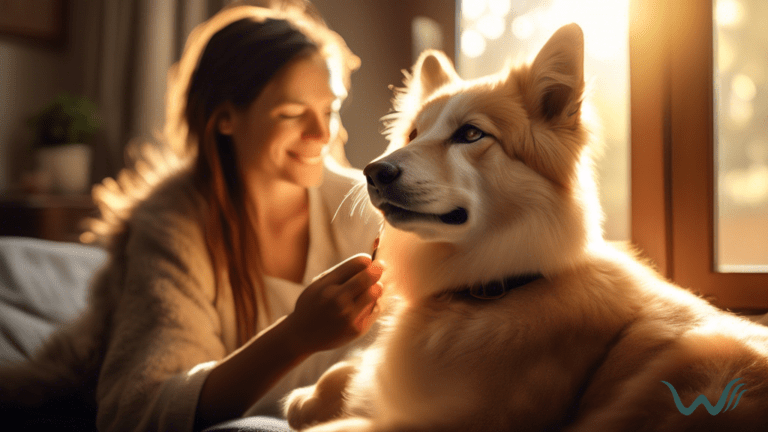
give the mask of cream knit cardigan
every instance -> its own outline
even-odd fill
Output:
[[[0,372],[0,401],[13,398],[29,406],[39,406],[54,394],[58,405],[96,399],[97,407],[97,424],[100,431],[191,431],[201,388],[213,365],[237,348],[234,303],[230,294],[215,299],[214,274],[202,231],[202,219],[207,206],[201,195],[193,188],[188,169],[182,169],[149,189],[145,197],[116,214],[115,220],[124,220],[110,237],[110,259],[94,281],[89,307],[78,320],[55,334],[32,361]],[[326,159],[323,186],[310,191],[310,211],[316,221],[321,214],[323,223],[310,226],[310,255],[304,283],[332,265],[356,253],[369,252],[381,221],[366,204],[355,206],[351,199],[344,200],[354,185],[364,181],[361,171],[338,166],[330,157]],[[262,411],[274,415],[282,391],[293,386],[311,384],[341,353],[319,353],[302,363],[295,374],[265,401],[261,401]],[[318,234],[318,226],[326,229]]]

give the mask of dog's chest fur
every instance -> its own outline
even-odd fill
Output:
[[[357,395],[368,393],[369,397],[350,399],[361,402],[359,407],[350,407],[350,412],[367,411],[372,401],[376,401],[376,415],[395,423],[421,417],[427,425],[440,424],[446,411],[456,414],[451,420],[453,427],[462,415],[461,423],[493,430],[508,430],[523,417],[534,430],[549,426],[566,418],[595,368],[603,359],[621,325],[620,320],[591,321],[585,317],[588,309],[607,305],[596,295],[594,304],[583,303],[591,294],[568,289],[556,281],[540,280],[511,291],[498,300],[484,300],[448,295],[397,304],[390,318],[385,321],[383,332],[375,349],[367,354],[378,361],[364,361],[350,392]],[[548,416],[531,416],[531,412],[540,411],[542,406],[547,406]],[[489,410],[504,414],[491,418],[484,416]]]

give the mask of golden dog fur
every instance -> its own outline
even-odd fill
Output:
[[[584,87],[582,30],[574,23],[558,30],[530,64],[475,81],[461,81],[443,53],[432,51],[422,53],[404,90],[396,97],[387,153],[368,167],[370,201],[384,213],[386,221],[377,257],[387,265],[384,280],[389,307],[376,342],[358,356],[329,370],[315,386],[294,391],[286,400],[286,415],[292,427],[314,431],[643,431],[768,430],[768,329],[720,310],[695,295],[668,282],[632,254],[602,240],[600,208],[592,175],[591,138],[581,117]],[[677,409],[665,380],[675,386],[686,407],[702,394],[715,405],[727,383],[738,377],[746,390],[737,407],[712,416],[702,405],[687,417]],[[468,286],[530,273],[543,277],[511,290],[497,300],[470,299],[456,293]],[[383,185],[374,178],[382,167],[396,168]]]

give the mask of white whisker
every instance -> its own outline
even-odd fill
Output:
[[[350,212],[350,214],[354,213],[357,208],[360,207],[360,216],[363,216],[365,206],[365,202],[368,198],[366,187],[366,183],[361,183],[355,186],[355,192],[356,196],[354,205]]]
[[[353,215],[355,210],[361,201],[367,197],[363,194],[365,186],[365,182],[359,182],[350,188],[350,189],[344,197],[339,205],[336,210],[332,218],[332,222],[335,220],[341,208],[345,206],[349,202],[347,201],[351,202],[351,206],[349,216]],[[361,210],[361,216],[363,214]]]

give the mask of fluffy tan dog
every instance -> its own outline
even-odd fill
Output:
[[[382,322],[382,330],[375,343],[357,357],[330,369],[314,387],[297,390],[286,399],[286,415],[293,427],[320,431],[647,431],[768,431],[768,329],[719,310],[700,298],[668,282],[632,255],[603,241],[601,230],[601,213],[592,176],[589,136],[581,118],[583,90],[583,34],[573,23],[556,31],[531,64],[476,81],[462,81],[444,54],[432,50],[421,55],[405,88],[396,98],[388,153],[365,168],[370,200],[386,217],[378,258],[386,263],[385,283],[392,305]],[[700,395],[712,402],[712,415]]]

